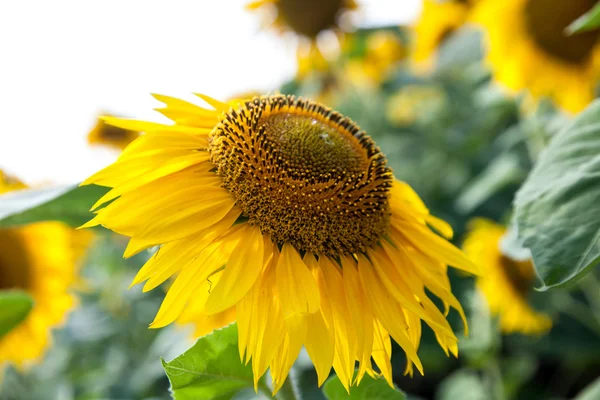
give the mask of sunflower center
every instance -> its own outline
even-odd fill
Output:
[[[17,289],[27,289],[29,282],[29,273],[27,252],[21,239],[17,233],[10,229],[0,229],[0,290]]]
[[[263,233],[270,235],[276,243],[290,242],[298,250],[334,256],[360,252],[375,244],[387,230],[389,219],[388,197],[393,177],[384,156],[369,137],[349,119],[317,103],[288,96],[273,96],[253,99],[224,115],[211,134],[209,150],[225,188],[231,192],[251,224],[258,225]]]
[[[532,263],[528,260],[521,261],[512,259],[502,254],[500,262],[507,277],[513,288],[520,294],[525,297],[532,287],[534,276]]]
[[[565,0],[561,1],[551,0],[529,0],[525,7],[525,15],[527,27],[535,42],[543,49],[551,55],[566,62],[574,64],[581,64],[587,61],[599,37],[599,31],[588,32],[569,36],[564,33],[564,29],[573,21],[588,11],[596,4],[596,0]]]
[[[336,26],[336,19],[342,7],[344,0],[279,0],[277,3],[278,11],[287,24],[297,33],[310,38],[314,38],[322,31]]]

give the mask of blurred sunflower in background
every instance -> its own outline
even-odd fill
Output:
[[[387,99],[386,102],[385,114],[388,120],[395,126],[404,126],[412,124],[422,117],[431,115],[431,113],[436,112],[446,105],[448,101],[446,93],[440,88],[434,85],[415,85],[405,85]]]
[[[100,145],[110,147],[118,150],[122,150],[130,143],[138,137],[140,133],[136,131],[120,128],[106,124],[102,118],[98,118],[96,124],[88,134],[87,138],[89,145]]]
[[[467,256],[481,268],[482,274],[477,280],[477,285],[488,302],[491,312],[499,317],[501,330],[506,333],[520,333],[534,335],[545,333],[552,327],[552,321],[548,315],[535,311],[528,302],[528,297],[532,290],[535,278],[535,272],[531,259],[518,260],[502,253],[500,243],[506,233],[506,228],[487,219],[475,219],[470,224],[470,231],[465,240],[463,247]]]
[[[79,263],[92,237],[91,232],[77,231],[60,222],[40,222],[23,226],[0,229],[0,290],[20,290],[30,295],[35,303],[25,319],[16,327],[0,338],[0,366],[9,363],[21,368],[38,361],[51,344],[51,330],[64,322],[68,313],[76,303],[76,298],[70,291],[79,280]],[[0,194],[27,187],[17,179],[9,176],[0,171]]]
[[[161,248],[139,271],[132,284],[145,282],[144,291],[151,290],[176,275],[151,327],[160,328],[176,321],[195,321],[200,335],[237,320],[240,358],[251,362],[256,384],[269,367],[275,393],[284,382],[303,344],[316,367],[319,385],[324,382],[333,366],[346,389],[360,382],[365,373],[376,375],[371,357],[391,387],[391,336],[407,354],[406,373],[412,374],[414,365],[422,373],[423,367],[417,353],[421,335],[421,321],[428,323],[445,353],[457,354],[457,338],[445,317],[451,307],[458,311],[467,330],[465,314],[452,292],[446,270],[448,265],[476,274],[477,268],[461,251],[429,229],[430,225],[447,239],[453,235],[450,225],[432,216],[415,192],[406,184],[395,179],[381,150],[352,120],[320,104],[291,96],[264,96],[238,102],[235,107],[203,95],[197,95],[214,108],[208,109],[168,96],[154,96],[167,105],[158,111],[174,121],[174,126],[119,118],[106,121],[122,128],[146,132],[123,152],[116,162],[83,182],[113,188],[94,205],[97,215],[85,227],[100,225],[131,237],[125,257],[159,244]],[[445,307],[441,312],[428,295],[436,295]],[[354,377],[355,361],[359,362],[358,375]]]
[[[354,10],[358,7],[354,0],[305,0],[301,1],[291,0],[258,0],[247,4],[247,10],[259,10],[272,19],[266,23],[274,28],[281,34],[292,33],[298,38],[297,56],[298,64],[298,76],[302,77],[313,71],[323,71],[327,69],[329,64],[322,51],[322,46],[318,45],[317,41],[324,38],[327,33],[332,33],[337,39],[337,46],[331,46],[331,39],[328,47],[340,47],[344,39],[344,32],[348,29],[343,22],[344,15],[348,12]]]
[[[399,64],[407,56],[407,50],[399,34],[392,30],[379,30],[368,34],[362,46],[352,43],[360,40],[355,35],[351,35],[344,44],[344,48],[349,48],[349,50],[343,49],[348,52],[357,53],[356,47],[361,47],[359,55],[355,56],[350,56],[344,67],[344,76],[353,84],[357,86],[373,86],[380,83],[390,76]]]
[[[507,0],[501,1],[481,0],[473,13],[473,21],[480,24],[486,33],[488,60],[496,79],[511,90],[527,89],[534,98],[550,97],[561,107],[570,112],[579,112],[594,98],[600,75],[600,30],[576,34],[569,36],[564,29],[576,19],[591,9],[598,2],[594,0],[577,0],[563,1],[541,0]]]
[[[431,69],[434,65],[436,52],[440,45],[466,22],[471,6],[476,0],[450,0],[446,1],[424,0],[421,14],[413,29],[414,34],[412,52],[412,58],[418,70],[427,71]]]

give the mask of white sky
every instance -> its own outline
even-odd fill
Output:
[[[249,0],[20,0],[16,1],[0,1],[0,167],[32,184],[77,182],[114,160],[118,154],[108,149],[87,146],[86,136],[100,112],[110,112],[138,118],[157,119],[159,115],[151,110],[159,105],[148,93],[159,93],[191,99],[190,92],[202,92],[221,99],[250,90],[271,91],[295,73],[295,52],[292,46],[270,32],[260,31],[260,18],[242,9]],[[362,10],[360,17],[362,25],[399,24],[413,20],[419,12],[420,0],[359,0]]]

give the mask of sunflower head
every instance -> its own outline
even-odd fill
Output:
[[[257,225],[263,233],[271,236],[276,243],[288,242],[301,251],[332,255],[357,253],[376,243],[385,231],[389,222],[388,198],[393,176],[386,164],[386,159],[374,142],[349,119],[323,106],[286,95],[254,99],[222,119],[209,136],[209,152],[226,189],[234,196],[237,205],[241,207],[250,224]]]
[[[50,330],[63,322],[75,303],[75,297],[69,292],[78,279],[78,262],[91,239],[91,232],[76,231],[60,222],[40,222],[23,226],[0,229],[0,290],[21,290],[29,294],[34,299],[34,306],[27,316],[18,326],[0,338],[0,364],[13,363],[21,368],[39,359],[50,344]],[[0,171],[0,193],[27,187],[17,179],[10,177]]]
[[[482,268],[483,274],[478,280],[477,284],[489,304],[491,312],[499,316],[502,331],[507,333],[540,334],[547,332],[551,327],[553,321],[546,315],[535,311],[528,302],[528,298],[532,291],[535,279],[535,273],[531,259],[515,259],[501,252],[501,242],[506,232],[506,228],[488,220],[478,219],[471,222],[470,227],[470,232],[465,240],[464,247],[465,251],[470,258]]]
[[[273,8],[276,14],[276,18],[273,24],[276,29],[283,33],[289,31],[293,32],[298,35],[313,40],[321,33],[328,30],[340,30],[340,18],[344,12],[358,8],[354,0],[305,0],[301,1],[289,0],[258,0],[247,5],[248,9],[253,10],[263,8]]]
[[[145,282],[144,290],[155,288],[172,276],[176,276],[151,327],[158,328],[174,322],[194,322],[200,335],[237,320],[240,357],[247,362],[251,360],[256,384],[269,367],[275,392],[282,386],[301,348],[305,346],[316,367],[321,385],[333,367],[347,389],[366,374],[376,374],[373,362],[391,386],[391,337],[407,352],[407,373],[424,369],[417,355],[423,320],[431,327],[445,352],[457,355],[457,339],[445,316],[451,306],[464,318],[463,309],[452,294],[446,272],[448,264],[476,273],[476,267],[457,249],[429,229],[429,225],[448,238],[453,230],[443,221],[433,217],[410,186],[395,180],[380,149],[353,121],[319,103],[290,96],[264,96],[229,104],[200,95],[214,110],[165,96],[156,96],[167,105],[161,112],[175,122],[171,126],[138,121],[110,120],[122,128],[146,131],[123,152],[118,161],[85,181],[113,188],[94,207],[107,203],[86,226],[101,225],[131,237],[126,257],[156,244],[162,247],[140,270],[132,284]],[[429,298],[430,293],[442,299],[447,309],[441,312]],[[354,376],[355,362],[359,363],[358,376]]]
[[[592,8],[597,2],[592,0],[555,1],[549,0],[508,0],[500,2],[489,0],[481,0],[474,11],[473,20],[481,25],[486,32],[489,63],[497,80],[512,90],[527,89],[535,98],[550,97],[560,106],[569,111],[576,112],[582,109],[593,99],[600,75],[600,30],[571,35],[566,34],[565,29],[569,24]]]
[[[422,12],[417,22],[413,27],[414,33],[414,40],[412,56],[416,66],[420,69],[426,71],[433,67],[436,51],[440,45],[466,22],[471,5],[475,1],[451,0],[442,2],[434,0],[424,0]]]
[[[317,45],[317,38],[326,32],[334,32],[338,38],[338,45],[343,39],[344,28],[342,24],[343,16],[349,11],[356,9],[357,5],[354,0],[305,0],[301,1],[291,0],[258,0],[248,4],[246,9],[264,11],[275,16],[269,24],[281,34],[292,33],[301,39],[297,49],[298,69],[298,74],[301,78],[313,71],[325,71],[329,65],[327,58],[322,53]]]
[[[357,86],[372,86],[380,83],[387,78],[394,69],[406,56],[407,50],[400,36],[395,32],[391,30],[380,30],[367,34],[366,39],[356,34],[352,35],[344,44],[344,53],[351,53],[349,59],[344,66],[344,74],[347,79]],[[357,56],[352,53],[359,53]]]

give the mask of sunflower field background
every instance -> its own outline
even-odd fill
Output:
[[[451,240],[480,270],[478,277],[449,268],[448,282],[467,315],[468,336],[456,308],[449,309],[445,299],[431,298],[445,314],[458,339],[458,357],[439,348],[437,333],[424,324],[417,352],[425,373],[408,372],[404,349],[393,340],[390,353],[393,382],[387,382],[380,367],[372,370],[348,390],[333,370],[322,386],[306,349],[301,351],[284,383],[275,394],[267,373],[254,384],[252,364],[240,362],[237,324],[203,315],[204,326],[192,317],[157,329],[148,329],[174,280],[170,279],[153,291],[131,284],[141,267],[158,252],[156,245],[125,259],[129,238],[102,227],[78,229],[95,217],[90,209],[111,189],[100,184],[26,185],[9,165],[0,164],[0,400],[19,399],[400,399],[471,400],[536,399],[600,400],[600,224],[600,4],[594,0],[424,0],[418,18],[407,24],[363,26],[347,15],[360,14],[361,2],[351,0],[260,0],[246,4],[246,18],[261,20],[265,29],[296,52],[297,74],[279,87],[218,100],[231,104],[263,95],[283,94],[310,99],[348,116],[378,144],[396,178],[407,183],[421,198],[431,214],[447,222],[454,232]],[[87,137],[90,146],[111,147],[116,154],[132,152],[145,131],[100,118]],[[393,1],[381,1],[373,7],[394,10]],[[178,99],[155,96],[170,107]]]

